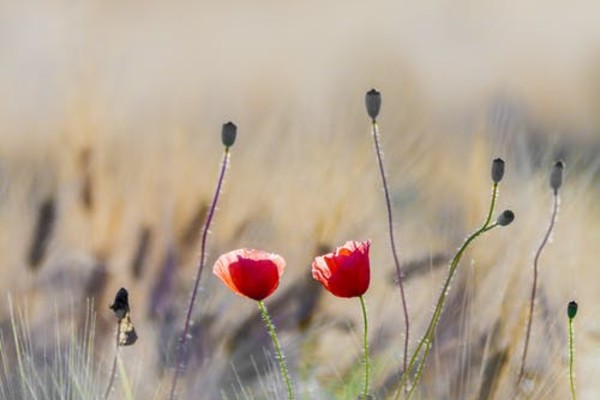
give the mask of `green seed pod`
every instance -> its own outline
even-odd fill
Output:
[[[567,310],[567,314],[569,319],[573,319],[576,316],[578,308],[578,304],[574,301],[570,301],[568,304]]]
[[[515,216],[512,210],[506,210],[501,213],[497,219],[497,224],[501,226],[506,226],[510,224],[514,221]]]
[[[237,132],[237,128],[235,124],[231,122],[228,122],[223,125],[222,130],[222,142],[224,146],[228,148],[232,146],[234,144],[236,137]]]
[[[554,164],[551,170],[550,176],[550,180],[549,180],[551,188],[557,193],[562,184],[563,178],[564,164],[562,160],[557,160]]]
[[[372,89],[366,93],[365,101],[368,114],[372,120],[376,119],[380,111],[381,103],[381,94],[376,89]]]
[[[499,183],[502,179],[504,175],[505,168],[505,164],[504,160],[500,158],[497,158],[493,160],[491,172],[491,176],[494,183]]]

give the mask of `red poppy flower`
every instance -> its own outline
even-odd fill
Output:
[[[279,255],[259,250],[249,249],[240,249],[221,255],[213,266],[213,273],[222,280],[225,285],[234,292],[239,295],[248,297],[258,301],[262,300],[269,296],[278,287],[280,278],[283,274],[285,266],[285,260]]]
[[[370,280],[370,268],[369,251],[371,242],[369,240],[362,242],[350,241],[346,242],[343,246],[336,248],[335,252],[316,257],[312,264],[312,277],[317,280],[329,291],[335,296],[348,298],[361,296],[365,293],[369,286]]]

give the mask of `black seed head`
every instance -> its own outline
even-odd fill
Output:
[[[495,183],[499,183],[502,179],[504,175],[505,168],[505,164],[504,160],[500,158],[497,158],[493,160],[491,172],[492,181]]]
[[[236,138],[237,132],[237,128],[235,124],[231,122],[228,122],[223,125],[222,130],[222,142],[224,146],[228,148],[232,146],[234,143]]]
[[[570,301],[568,304],[567,310],[567,314],[569,319],[573,319],[576,316],[578,308],[578,304],[574,301]]]
[[[552,189],[557,193],[562,184],[563,179],[564,163],[562,160],[557,160],[554,164],[551,170],[549,182]]]
[[[367,112],[371,119],[374,120],[376,119],[380,111],[381,103],[381,94],[376,89],[372,89],[366,93],[365,100]]]
[[[497,221],[498,225],[502,226],[506,226],[510,224],[514,221],[515,216],[512,210],[506,210],[501,213],[497,219]]]
[[[115,315],[119,320],[125,317],[126,313],[129,312],[128,293],[125,288],[120,288],[116,295],[114,302],[109,308],[112,309]]]

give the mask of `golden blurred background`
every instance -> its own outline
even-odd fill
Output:
[[[511,207],[517,216],[515,224],[482,237],[466,255],[455,279],[422,387],[422,399],[512,398],[522,349],[534,254],[548,223],[552,195],[546,179],[555,157],[565,159],[567,168],[559,218],[551,243],[542,255],[540,285],[524,398],[564,399],[568,394],[565,304],[574,298],[581,305],[576,327],[578,393],[581,399],[595,399],[600,391],[595,374],[600,358],[599,291],[600,190],[600,5],[596,2],[488,1],[257,2],[227,1],[1,1],[0,5],[0,288],[27,312],[35,350],[47,345],[55,325],[68,326],[82,322],[87,298],[93,299],[96,322],[95,346],[101,373],[100,386],[108,377],[114,319],[107,307],[120,286],[130,290],[133,318],[141,340],[123,351],[136,398],[164,398],[171,374],[173,346],[181,325],[196,266],[200,231],[215,185],[221,155],[220,124],[232,119],[240,128],[209,242],[209,256],[202,280],[182,398],[278,398],[276,377],[262,348],[269,348],[253,303],[230,294],[209,272],[219,254],[240,247],[256,247],[282,254],[289,263],[281,287],[270,300],[301,399],[354,398],[361,330],[358,303],[332,297],[309,279],[311,258],[350,239],[372,238],[372,286],[368,294],[376,388],[383,388],[402,361],[403,322],[387,235],[385,208],[363,94],[373,86],[382,91],[383,105],[379,123],[396,222],[395,228],[402,264],[415,272],[407,276],[412,349],[425,329],[444,278],[447,259],[484,218],[491,187],[488,168],[498,155],[507,161],[507,174],[501,186],[498,212]],[[0,309],[0,330],[11,335],[8,301]]]

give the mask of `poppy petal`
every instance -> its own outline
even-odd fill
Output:
[[[213,269],[213,273],[222,280],[225,285],[236,294],[254,299],[258,301],[262,300],[272,294],[278,286],[285,267],[285,260],[279,255],[259,250],[251,249],[239,249],[222,255],[215,263]]]
[[[369,287],[370,281],[370,270],[369,251],[371,242],[367,240],[363,242],[349,241],[331,253],[322,256],[316,257],[312,264],[312,274],[313,278],[320,282],[326,289],[336,296],[341,297],[357,297],[363,295]]]

